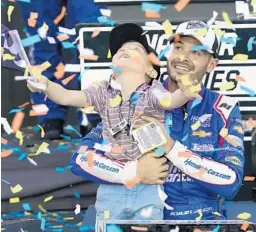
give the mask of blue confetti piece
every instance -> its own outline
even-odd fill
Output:
[[[76,192],[74,192],[74,196],[78,199],[80,199],[80,193]]]
[[[64,49],[76,49],[76,46],[70,42],[68,41],[65,41],[61,42],[61,43]]]
[[[39,126],[37,125],[36,124],[33,128],[34,133],[35,132],[39,132],[41,130]]]
[[[115,67],[112,65],[110,65],[109,68],[110,68],[114,71],[118,73],[122,73],[122,70],[120,68],[116,67]]]
[[[11,183],[6,180],[2,178],[1,177],[2,182],[3,182],[10,185],[10,184]]]
[[[28,47],[32,45],[41,41],[41,39],[39,35],[37,34],[32,36],[31,36],[27,38],[21,40],[22,44],[24,47]]]
[[[16,108],[18,109],[13,109],[9,111],[9,114],[16,113],[24,110],[24,108]]]
[[[19,161],[26,159],[27,158],[27,154],[28,153],[24,152],[23,153],[19,155],[18,160],[21,160]]]
[[[188,139],[188,135],[190,134],[186,133],[181,140],[183,142],[184,142]]]
[[[25,26],[22,31],[25,33],[23,34],[27,34],[28,32],[27,28]]]
[[[140,94],[135,92],[133,92],[130,98],[130,104],[134,105],[138,104],[139,98],[140,98]]]
[[[204,45],[195,45],[193,46],[192,47],[192,51],[197,51],[206,50],[207,52],[208,48],[208,47]]]
[[[192,109],[196,106],[201,103],[201,99],[195,98],[192,103],[190,109]]]
[[[11,148],[12,149],[9,149],[13,151],[13,153],[18,152],[21,150],[18,148]]]
[[[115,22],[117,21],[111,20],[106,16],[100,16],[98,17],[97,18],[98,22],[102,24],[105,24],[113,26],[117,23]]]
[[[69,125],[67,125],[66,128],[68,130],[70,130],[74,132],[81,138],[82,136],[82,134],[76,130],[73,126]]]
[[[23,203],[22,206],[25,211],[31,211],[31,207],[30,207],[29,203]]]
[[[211,232],[219,232],[220,228],[220,225],[218,225],[218,226],[214,228]]]
[[[70,138],[72,137],[61,134],[60,137],[64,139],[65,140],[71,141],[70,140],[72,139]]]
[[[231,44],[235,45],[236,39],[237,38],[231,37],[222,37],[220,41],[221,41],[221,43]]]
[[[109,141],[107,139],[103,138],[103,140],[101,144],[104,145],[110,144],[109,143]]]
[[[156,153],[160,155],[161,156],[165,153],[164,149],[161,145],[160,147],[158,147],[153,151]]]
[[[255,38],[256,37],[250,37],[250,39],[248,41],[247,46],[248,52],[252,51],[253,49],[253,42]]]
[[[80,226],[79,229],[80,232],[84,232],[89,230],[89,226],[87,225],[82,225],[84,226]]]
[[[63,232],[64,230],[60,228],[55,228],[50,231],[54,232]]]
[[[251,89],[242,85],[240,85],[240,89],[246,92],[252,97],[255,95],[255,92]]]
[[[108,232],[123,232],[123,230],[117,225],[107,225],[106,230]]]
[[[55,170],[57,172],[64,172],[65,170],[65,168],[61,167],[56,167]]]
[[[37,219],[41,220],[42,216],[42,213],[40,212],[38,212],[37,217]]]
[[[142,11],[151,11],[159,13],[162,9],[166,9],[168,7],[165,7],[159,4],[143,2],[142,5]]]
[[[30,3],[30,0],[17,0],[15,1],[21,2]]]
[[[46,221],[42,216],[41,220],[41,224],[40,228],[41,230],[45,230],[45,221]]]
[[[68,150],[69,146],[70,145],[58,145],[57,151],[58,149],[59,151],[62,150]]]
[[[161,60],[166,54],[167,53],[168,53],[171,47],[169,45],[164,49],[162,50],[158,56],[158,59]]]

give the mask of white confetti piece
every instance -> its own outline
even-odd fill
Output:
[[[8,122],[6,118],[1,117],[1,124],[2,124],[4,129],[7,134],[11,134],[13,132],[12,128],[11,128],[9,123]]]
[[[37,163],[32,159],[28,157],[27,158],[31,164],[35,165],[36,167],[37,165]]]

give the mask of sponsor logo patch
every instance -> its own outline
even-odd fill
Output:
[[[243,166],[242,162],[240,161],[238,157],[234,156],[229,156],[225,158],[225,161],[229,162],[237,166]]]

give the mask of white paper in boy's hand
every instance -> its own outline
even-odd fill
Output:
[[[41,83],[37,81],[35,77],[29,77],[27,80],[27,84],[31,87],[36,90],[40,90],[45,91],[46,89],[46,84]]]

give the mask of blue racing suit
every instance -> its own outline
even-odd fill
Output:
[[[97,22],[97,17],[100,16],[100,8],[105,8],[105,6],[99,5],[95,6],[94,0],[32,0],[29,2],[19,2],[19,4],[24,22],[26,26],[26,32],[28,36],[32,36],[38,34],[38,30],[44,23],[48,25],[49,28],[47,33],[47,37],[53,37],[57,43],[53,44],[49,43],[47,39],[42,39],[41,42],[37,43],[30,47],[29,55],[31,64],[34,65],[39,65],[47,61],[51,62],[51,66],[45,71],[41,73],[51,80],[63,86],[62,80],[74,73],[65,73],[64,77],[60,79],[56,79],[53,74],[56,70],[56,66],[60,63],[66,64],[61,51],[61,45],[57,38],[56,38],[59,32],[57,27],[62,26],[70,29],[74,28],[76,24],[85,22],[89,23],[93,23]],[[41,93],[31,93],[31,100],[32,104],[46,104],[49,110],[47,115],[39,116],[37,117],[39,123],[46,119],[52,119],[56,118],[65,120],[68,111],[67,107],[59,105],[49,99],[45,99],[45,94]],[[67,14],[65,18],[65,25],[54,24],[54,20],[61,12],[63,6],[65,6]],[[70,89],[80,89],[80,83],[78,78],[74,78],[64,87]],[[39,13],[38,14],[37,22],[35,27],[30,27],[28,24],[28,20],[31,12]],[[70,49],[71,55],[71,61],[67,62],[73,64],[77,63],[77,53],[76,49]],[[75,36],[70,36],[69,42],[75,41]]]
[[[170,152],[166,156],[170,161],[170,172],[164,185],[164,190],[168,197],[165,202],[169,207],[164,209],[164,219],[169,220],[195,220],[197,217],[203,220],[226,219],[226,214],[224,198],[233,198],[237,192],[242,182],[244,161],[243,134],[240,111],[237,102],[232,99],[202,87],[201,95],[203,100],[197,103],[197,99],[188,103],[185,109],[179,108],[165,114],[171,115],[172,125],[170,129],[170,136],[176,141],[174,146]],[[117,161],[108,159],[98,152],[94,156],[94,167],[87,168],[86,154],[78,154],[77,152],[72,155],[71,162],[72,166],[71,171],[75,174],[92,181],[102,183],[122,183],[122,177],[124,173],[131,172],[136,176],[136,161],[132,161],[125,163],[121,163]],[[86,146],[93,148],[94,143],[102,143],[102,125],[100,124],[82,140],[81,146]],[[167,80],[163,86],[167,86]]]

